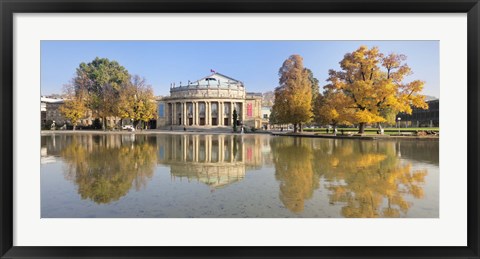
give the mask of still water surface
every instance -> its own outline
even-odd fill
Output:
[[[439,141],[375,141],[285,137],[265,135],[205,135],[185,134],[142,135],[122,134],[106,135],[84,134],[56,134],[41,136],[41,214],[42,218],[129,217],[177,218],[198,217],[220,218],[225,217],[313,217],[317,218],[342,217],[422,217],[435,218],[439,216]]]

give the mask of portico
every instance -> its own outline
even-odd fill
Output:
[[[242,121],[242,115],[244,110],[245,102],[228,100],[229,101],[221,100],[182,100],[180,101],[170,101],[166,102],[167,108],[169,112],[167,120],[170,125],[197,126],[231,126],[233,122],[233,113],[232,106],[237,112],[239,121]]]
[[[173,82],[170,86],[170,96],[159,100],[159,120],[158,127],[165,126],[209,126],[214,127],[229,126],[233,126],[233,111],[235,110],[237,114],[237,124],[242,124],[250,118],[254,117],[253,114],[247,114],[247,102],[245,89],[242,82],[218,73],[213,74],[199,80],[191,82],[189,80],[187,85],[182,85],[176,86]]]

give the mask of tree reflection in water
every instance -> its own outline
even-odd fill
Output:
[[[117,200],[127,194],[129,190],[133,187],[138,191],[152,177],[154,169],[156,165],[156,152],[154,144],[148,142],[145,136],[113,135],[102,135],[98,136],[86,135],[80,136],[74,135],[69,137],[70,144],[61,151],[61,155],[66,162],[65,177],[73,182],[77,185],[79,193],[82,199],[88,199],[100,204],[109,203]]]
[[[295,213],[302,212],[304,208],[304,201],[312,197],[314,190],[319,187],[318,175],[314,174],[313,167],[313,155],[312,148],[304,138],[272,138],[271,145],[273,160],[275,167],[275,178],[280,181],[280,199],[287,208]]]
[[[407,202],[406,197],[412,195],[415,199],[424,197],[423,186],[427,170],[412,170],[411,163],[399,160],[396,142],[341,140],[322,140],[306,141],[302,139],[290,137],[292,138],[272,138],[271,144],[276,177],[280,182],[280,198],[286,207],[296,213],[303,211],[305,200],[310,199],[314,190],[318,187],[319,179],[323,179],[325,188],[329,191],[329,203],[342,205],[341,214],[345,217],[399,217],[407,213],[412,203]]]
[[[156,136],[140,135],[83,135],[78,134],[51,138],[44,141],[50,155],[59,155],[65,162],[64,176],[75,184],[81,198],[91,200],[98,204],[104,204],[116,201],[127,194],[131,188],[140,189],[151,179],[157,163],[167,165],[170,169],[172,182],[179,178],[185,178],[206,184],[213,189],[222,189],[224,195],[234,197],[244,195],[228,189],[235,183],[247,184],[236,189],[250,190],[248,183],[245,179],[246,174],[265,166],[265,172],[273,172],[279,184],[275,183],[271,192],[278,192],[279,200],[289,211],[301,215],[309,215],[305,205],[312,200],[312,206],[322,206],[322,201],[314,197],[315,191],[322,188],[330,205],[340,207],[339,215],[346,217],[405,217],[412,205],[412,198],[420,199],[424,197],[424,184],[427,170],[414,170],[410,162],[420,152],[438,149],[438,142],[418,144],[428,146],[416,152],[417,142],[371,141],[287,137],[275,137],[256,135],[160,135]],[[438,166],[438,161],[435,157],[424,156],[421,160]]]

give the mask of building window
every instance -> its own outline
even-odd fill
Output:
[[[162,103],[159,104],[158,116],[160,117],[164,117],[164,104]]]
[[[218,114],[218,107],[217,103],[212,103],[211,106],[211,108],[213,116],[217,116]]]
[[[199,115],[201,116],[205,116],[205,103],[199,103]]]
[[[191,103],[187,103],[187,108],[188,116],[191,117],[192,117],[193,113],[193,104]]]

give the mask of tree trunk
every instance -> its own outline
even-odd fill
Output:
[[[75,131],[76,127],[75,123],[73,126],[73,131]]]
[[[106,117],[102,117],[102,130],[105,131],[106,129]]]
[[[302,123],[299,123],[299,132],[303,132],[302,125]]]
[[[359,134],[363,134],[365,131],[365,123],[363,122],[359,124]]]
[[[294,133],[298,132],[297,131],[297,124],[295,123],[293,124],[294,128]]]

